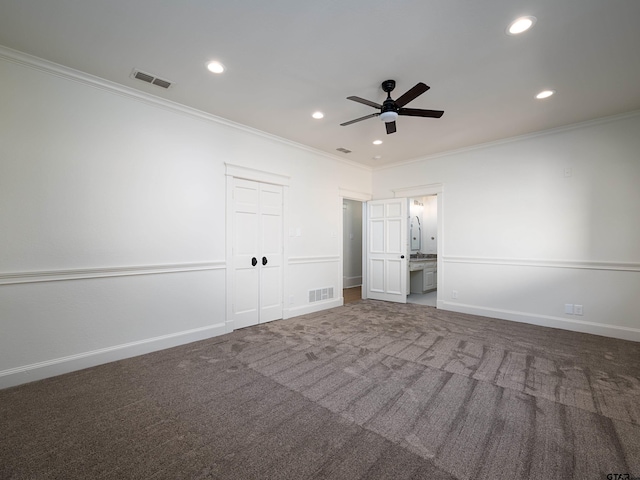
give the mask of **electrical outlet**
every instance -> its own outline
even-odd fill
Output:
[[[451,295],[452,299],[457,299],[458,297],[458,291],[456,290],[452,290],[452,291]]]
[[[564,309],[564,313],[567,314],[574,314],[574,305],[572,304],[565,304]]]
[[[574,307],[574,314],[577,315],[583,315],[583,305],[575,304]]]

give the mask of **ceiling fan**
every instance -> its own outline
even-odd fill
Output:
[[[390,93],[394,90],[396,83],[394,80],[385,80],[381,85],[383,91],[387,93],[387,97],[382,105],[356,96],[349,96],[347,99],[370,106],[377,109],[381,109],[379,113],[375,113],[358,118],[341,124],[341,126],[345,126],[370,118],[378,116],[385,124],[387,134],[396,133],[396,120],[399,115],[424,117],[439,118],[443,115],[444,111],[408,108],[404,108],[405,105],[427,91],[430,87],[425,84],[420,82],[410,89],[396,100],[391,99]]]

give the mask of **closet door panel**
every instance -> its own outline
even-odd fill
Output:
[[[260,236],[261,240],[260,277],[260,323],[282,318],[283,293],[282,289],[283,267],[283,225],[282,221],[283,199],[283,192],[281,186],[262,184],[261,188],[260,203]]]
[[[232,247],[233,257],[233,284],[232,307],[234,328],[240,328],[257,324],[259,320],[259,272],[258,261],[260,240],[259,235],[259,216],[260,186],[257,182],[235,179],[233,195],[233,243]]]

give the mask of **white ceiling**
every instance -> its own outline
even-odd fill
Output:
[[[0,0],[0,44],[255,128],[357,162],[373,166],[394,163],[500,139],[610,115],[640,109],[640,1],[636,0],[266,0]],[[373,108],[345,99],[352,94],[380,103],[386,98],[379,85],[388,78],[397,81],[394,99],[421,80],[432,88],[406,107],[446,110],[442,119],[399,117],[396,134],[386,135],[383,123],[375,117],[343,128],[338,124],[375,112]],[[504,31],[513,18],[529,14],[538,18],[533,29],[519,36],[508,36]],[[133,68],[176,82],[168,91],[129,78]],[[218,77],[206,71],[205,64],[212,59],[222,60],[228,71]],[[540,102],[533,95],[546,87],[557,91],[556,95]],[[326,113],[322,121],[310,118],[315,109]],[[349,155],[335,151],[338,146],[353,150]],[[371,144],[376,138],[385,141],[380,147]]]

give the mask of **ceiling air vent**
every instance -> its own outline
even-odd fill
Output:
[[[171,88],[172,82],[157,77],[148,73],[142,72],[138,70],[134,69],[132,72],[131,77],[135,79],[140,80],[166,89]]]
[[[152,83],[155,85],[168,89],[171,85],[171,82],[157,78],[155,78]]]
[[[336,150],[346,154],[351,153],[352,151],[342,147],[338,148]]]

